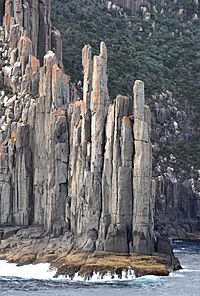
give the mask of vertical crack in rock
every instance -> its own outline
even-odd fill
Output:
[[[130,239],[127,234],[131,233],[132,217],[132,203],[133,199],[132,188],[132,179],[133,139],[132,124],[130,117],[132,114],[132,100],[127,97],[118,96],[112,105],[110,105],[106,127],[106,140],[103,175],[103,209],[101,221],[100,241],[99,248],[109,251],[122,252],[126,253],[129,252],[129,243]],[[102,243],[104,239],[106,243]]]
[[[82,93],[84,98],[79,98],[77,90],[63,70],[61,49],[62,45],[59,32],[51,28],[50,15],[50,1],[14,1],[6,0],[4,22],[0,32],[0,79],[5,89],[0,94],[0,225],[41,225],[48,233],[58,236],[69,230],[75,237],[75,248],[91,252],[97,250],[108,252],[150,254],[154,251],[153,233],[154,223],[154,199],[152,177],[152,160],[150,138],[150,112],[148,107],[144,105],[144,84],[137,80],[134,87],[134,104],[132,98],[119,95],[113,102],[110,100],[107,85],[107,49],[105,44],[101,42],[99,55],[92,57],[91,45],[86,45],[82,52],[82,61],[84,76]]]

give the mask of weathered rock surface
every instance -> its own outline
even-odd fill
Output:
[[[155,185],[152,179],[152,153],[151,149],[150,136],[151,114],[149,108],[146,106],[144,106],[144,84],[140,81],[136,81],[134,88],[134,127],[135,149],[134,169],[133,176],[133,192],[135,199],[134,199],[133,222],[133,230],[134,252],[143,254],[147,249],[153,251],[154,247],[153,237],[154,223],[155,194],[154,189]]]
[[[144,101],[144,84],[140,81],[135,81],[134,98],[119,95],[114,101],[110,100],[107,85],[107,46],[102,42],[100,46],[100,54],[92,57],[91,46],[85,46],[82,54],[84,78],[83,87],[83,99],[80,99],[79,94],[62,68],[62,45],[59,32],[51,28],[50,15],[50,1],[11,1],[7,0],[5,4],[5,14],[0,39],[0,72],[2,76],[2,89],[0,96],[0,223],[2,227],[12,226],[28,227],[29,237],[34,236],[33,225],[42,228],[35,235],[41,238],[41,244],[51,235],[55,241],[65,238],[60,245],[69,244],[69,251],[76,250],[87,252],[135,253],[149,255],[153,254],[158,246],[154,238],[154,218],[155,203],[154,182],[152,178],[152,158],[150,138],[150,112]],[[29,245],[33,243],[29,240],[25,249],[29,252]],[[28,255],[28,260],[36,260],[33,253],[31,259]],[[60,252],[55,245],[52,249]],[[20,229],[16,234],[20,238]],[[4,245],[2,252],[6,251]]]
[[[86,279],[90,279],[94,273],[99,273],[102,277],[109,272],[113,275],[117,275],[120,279],[122,276],[122,272],[126,272],[126,274],[133,274],[137,277],[152,274],[150,275],[167,276],[173,270],[179,269],[180,265],[177,259],[171,260],[169,256],[165,254],[153,254],[153,256],[119,254],[108,252],[98,252],[91,253],[79,251],[73,251],[74,241],[74,237],[69,231],[57,238],[53,238],[45,236],[44,229],[40,227],[30,227],[25,229],[9,228],[5,228],[5,238],[0,246],[0,259],[7,260],[10,262],[14,262],[20,265],[35,263],[45,263],[49,262],[51,266],[57,269],[57,273],[56,276],[63,275],[73,279],[76,273]],[[159,247],[162,248],[161,244]]]

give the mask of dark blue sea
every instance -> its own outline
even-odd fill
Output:
[[[60,296],[119,296],[142,296],[146,295],[153,296],[200,296],[200,242],[192,242],[176,241],[174,244],[174,252],[179,258],[184,269],[171,273],[169,277],[161,277],[149,276],[135,279],[132,274],[120,281],[107,278],[103,281],[99,280],[97,275],[91,282],[86,282],[79,279],[73,282],[62,278],[53,280],[54,270],[49,270],[48,264],[26,266],[22,267],[18,267],[14,264],[9,264],[4,261],[0,261],[0,295],[13,296],[37,296],[41,295]]]

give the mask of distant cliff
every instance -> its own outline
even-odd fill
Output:
[[[144,83],[136,80],[133,91],[134,98],[127,96],[118,96],[114,101],[110,100],[107,84],[107,46],[102,42],[100,48],[100,54],[93,57],[90,45],[85,46],[82,53],[82,61],[84,76],[82,91],[76,89],[62,69],[62,45],[59,32],[51,27],[50,14],[50,1],[14,1],[7,0],[5,4],[5,13],[1,30],[0,45],[0,75],[1,79],[0,106],[0,153],[0,226],[29,226],[40,225],[49,233],[56,236],[62,235],[66,231],[73,232],[76,248],[91,252],[96,250],[100,251],[128,253],[151,254],[158,249],[154,235],[155,183],[152,177],[152,156],[150,139],[151,113],[144,101]]]

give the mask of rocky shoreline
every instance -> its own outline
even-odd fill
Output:
[[[91,278],[94,273],[99,273],[102,277],[109,272],[113,276],[117,274],[120,279],[122,276],[122,271],[127,273],[132,269],[134,272],[136,277],[147,275],[168,276],[170,272],[181,268],[180,263],[176,257],[165,254],[154,253],[152,256],[147,256],[132,254],[124,254],[104,252],[85,252],[77,249],[71,233],[66,233],[63,235],[55,238],[47,235],[42,228],[36,227],[26,228],[14,227],[4,228],[4,238],[1,242],[0,247],[0,260],[6,260],[11,263],[16,263],[20,266],[22,265],[44,263],[50,263],[51,267],[56,268],[57,270],[56,276],[63,275],[72,279],[78,272],[78,275],[86,279]]]
[[[144,83],[140,80],[135,80],[132,97],[119,95],[114,100],[109,96],[107,63],[108,57],[106,44],[101,41],[99,55],[93,55],[91,45],[85,45],[82,52],[83,78],[77,84],[71,83],[69,75],[65,74],[62,65],[62,44],[59,32],[52,26],[50,17],[51,1],[36,1],[19,2],[6,0],[5,5],[5,14],[0,19],[0,145],[0,225],[3,229],[0,250],[0,259],[17,263],[18,265],[47,262],[57,269],[57,275],[65,275],[72,278],[78,273],[85,278],[91,277],[92,273],[97,272],[103,275],[108,272],[121,276],[122,271],[134,270],[136,276],[147,275],[167,275],[173,270],[180,269],[180,263],[175,257],[164,226],[161,231],[155,231],[156,199],[156,185],[152,170],[151,115],[150,109],[145,103],[145,92]]]

